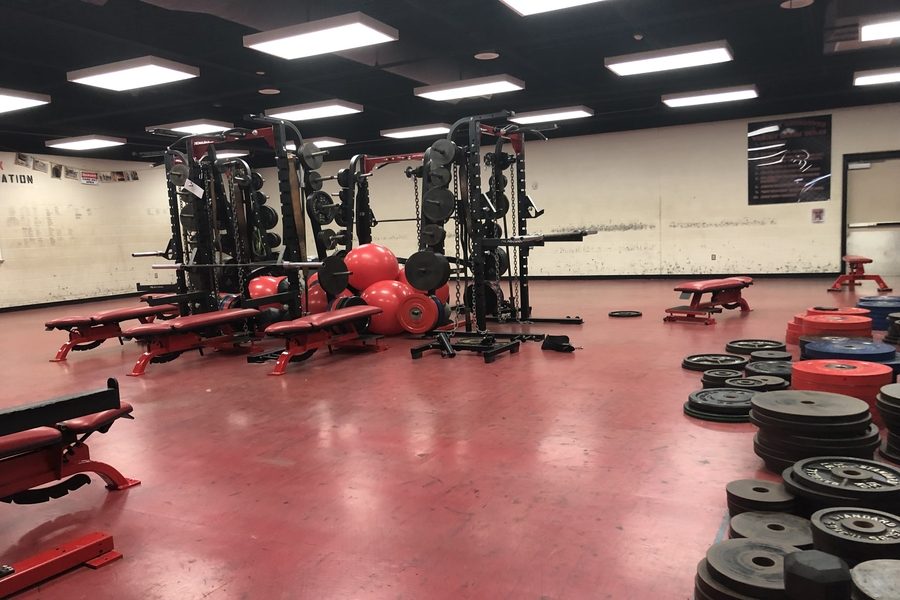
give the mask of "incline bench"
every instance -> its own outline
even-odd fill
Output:
[[[122,337],[121,322],[136,319],[143,323],[151,323],[158,317],[178,315],[178,307],[173,305],[165,305],[155,306],[139,305],[103,311],[90,316],[75,316],[58,318],[45,323],[46,330],[50,331],[55,329],[64,330],[69,333],[69,340],[61,346],[52,362],[65,361],[68,354],[71,350],[80,351],[88,350],[98,346],[108,339]]]
[[[843,262],[847,264],[848,272],[839,276],[827,291],[841,291],[845,285],[854,291],[856,285],[860,285],[860,281],[867,280],[874,281],[878,286],[878,292],[888,292],[892,291],[880,275],[874,274],[866,274],[864,265],[874,262],[871,258],[855,255],[849,255],[842,258]]]
[[[742,312],[750,312],[750,307],[742,295],[742,290],[752,285],[753,281],[751,277],[731,277],[725,278],[684,283],[674,288],[681,293],[681,299],[691,299],[690,304],[670,308],[665,310],[667,314],[663,321],[700,322],[708,325],[716,323],[713,314],[722,312],[723,308],[730,310],[740,308]],[[707,293],[712,294],[707,302],[702,301],[702,296]]]

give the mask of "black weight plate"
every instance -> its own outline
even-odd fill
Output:
[[[859,563],[851,572],[851,576],[853,588],[853,600],[884,600],[900,598],[900,560],[884,559],[878,559]]]
[[[754,453],[764,461],[767,469],[774,473],[782,472],[787,468],[791,467],[795,461],[795,458],[786,455],[776,450],[766,446],[758,441],[758,436],[755,436],[753,442]]]
[[[261,205],[265,205],[268,200],[268,196],[260,191],[254,191],[251,195],[251,199],[254,204]]]
[[[499,187],[499,189],[504,190],[508,187],[508,180],[505,175],[501,174],[499,179],[500,185],[496,187],[494,177],[492,174],[489,179],[489,188],[493,190]]]
[[[448,186],[451,180],[451,171],[445,167],[437,167],[430,170],[429,174],[431,183],[433,186],[444,187]]]
[[[312,142],[304,142],[300,149],[299,156],[304,166],[309,170],[318,170],[324,163],[324,158],[325,154]]]
[[[807,487],[829,493],[834,493],[861,498],[871,498],[878,502],[900,502],[900,469],[876,461],[847,457],[814,457],[797,462],[793,467],[793,478]]]
[[[900,384],[896,383],[892,383],[884,386],[880,390],[880,394],[887,400],[892,401],[900,406]]]
[[[748,422],[748,417],[744,414],[729,414],[715,413],[698,410],[692,407],[690,402],[685,402],[683,406],[683,413],[691,417],[712,422],[733,423],[743,423]]]
[[[726,380],[722,386],[726,388],[739,389],[758,391],[763,391],[768,387],[766,382],[760,379],[739,377]]]
[[[505,249],[498,247],[485,254],[485,263],[484,270],[486,279],[496,281],[509,271],[509,258]]]
[[[322,189],[323,185],[323,180],[321,174],[316,171],[308,171],[306,175],[308,187],[314,191],[318,191]]]
[[[458,152],[458,148],[455,143],[447,139],[443,138],[435,141],[430,148],[429,157],[433,164],[443,167],[454,161]]]
[[[450,190],[440,187],[435,187],[427,191],[423,197],[422,206],[422,213],[429,221],[436,222],[444,222],[452,216],[455,208],[456,198]]]
[[[490,282],[484,282],[483,286],[485,298],[485,313],[488,315],[497,315],[499,309],[504,301],[502,290],[499,286]],[[474,283],[466,287],[463,300],[465,306],[469,311],[473,310],[474,298]]]
[[[494,207],[495,210],[492,215],[493,218],[501,218],[508,214],[510,207],[510,199],[502,192],[498,195],[488,195],[491,199],[491,203]]]
[[[749,361],[746,357],[728,354],[699,354],[697,355],[691,355],[685,358],[682,363],[682,368],[697,371],[705,371],[711,369],[733,367],[731,368],[740,369],[745,367]]]
[[[631,318],[638,317],[642,316],[642,312],[638,311],[630,310],[618,310],[616,311],[612,311],[608,313],[608,316],[614,318]]]
[[[355,181],[355,176],[350,170],[346,168],[342,168],[337,172],[336,179],[340,187],[347,189],[351,187]]]
[[[837,506],[851,504],[858,502],[857,498],[850,496],[833,493],[824,493],[808,487],[801,482],[795,479],[793,475],[793,464],[782,470],[782,475],[784,483],[785,489],[796,496],[798,500],[811,501],[819,506],[819,508],[827,506]]]
[[[710,576],[728,589],[756,598],[784,598],[784,584],[783,561],[784,556],[797,550],[793,546],[745,539],[732,539],[715,544],[708,549],[706,558]]]
[[[726,496],[729,507],[741,507],[745,511],[764,511],[787,512],[791,511],[795,502],[795,496],[786,490],[783,483],[754,479],[743,479],[730,482],[726,485]],[[734,516],[740,513],[730,510],[730,515]]]
[[[725,380],[743,376],[741,372],[733,369],[710,369],[703,372],[702,379],[705,382],[720,384],[724,384]],[[718,385],[712,387],[722,387]]]
[[[334,250],[338,244],[338,238],[336,232],[330,229],[322,229],[317,235],[318,240],[326,250]]]
[[[751,407],[751,400],[755,392],[747,390],[719,388],[712,388],[693,392],[689,395],[688,404],[693,410],[707,413],[720,414],[742,415],[746,417]]]
[[[260,206],[258,212],[259,222],[262,227],[267,230],[276,227],[278,223],[278,213],[271,207],[266,205],[264,206]]]
[[[759,361],[751,362],[746,366],[745,371],[748,376],[763,375],[769,375],[781,377],[789,381],[791,380],[792,372],[792,363],[787,361],[777,360],[779,361]]]
[[[757,376],[753,376],[752,379],[758,380],[764,383],[765,387],[763,391],[775,391],[789,388],[789,382],[783,378],[774,376],[762,375]]]
[[[435,224],[428,224],[423,227],[421,233],[422,243],[427,246],[437,246],[443,243],[446,237],[446,231],[442,226]]]
[[[787,545],[802,549],[812,549],[813,543],[810,520],[782,512],[746,512],[732,517],[730,521],[729,538],[741,538]]]
[[[786,351],[786,345],[782,342],[774,340],[748,339],[730,341],[726,345],[726,352],[733,354],[748,355],[755,351],[764,350]]]
[[[871,415],[866,415],[856,420],[840,423],[808,423],[767,416],[751,409],[749,421],[762,429],[772,429],[791,434],[804,435],[827,438],[839,438],[857,435],[863,435],[871,425]]]
[[[832,507],[817,511],[810,517],[815,548],[839,556],[851,564],[874,559],[900,559],[900,518],[893,514],[869,508],[853,507]]]
[[[695,600],[755,600],[749,596],[735,592],[726,587],[717,581],[710,573],[706,559],[703,559],[697,567],[697,574],[695,580]]]
[[[253,171],[251,174],[251,188],[254,190],[260,190],[264,186],[265,180],[259,172]]]
[[[324,259],[323,264],[318,271],[318,281],[320,286],[330,295],[336,295],[346,289],[349,284],[349,269],[341,256],[335,255]]]
[[[405,265],[405,274],[409,282],[415,289],[428,291],[438,289],[450,280],[450,265],[448,260],[442,255],[429,251],[419,251],[409,257]]]
[[[274,232],[266,232],[264,239],[266,246],[271,249],[280,246],[282,242],[282,239],[280,235]]]
[[[341,207],[334,202],[331,196],[327,192],[317,191],[307,197],[307,211],[311,218],[315,220],[320,226],[326,226],[333,222]]]
[[[502,227],[497,223],[493,221],[487,221],[484,225],[483,234],[485,238],[492,239],[499,239],[503,238]]]
[[[787,454],[792,453],[796,454],[803,453],[801,458],[805,458],[839,453],[844,456],[850,456],[862,458],[870,458],[881,441],[877,425],[872,424],[864,435],[839,438],[825,438],[788,434],[777,430],[761,429],[758,434],[760,440],[766,445],[783,451]]]
[[[765,361],[792,361],[793,357],[790,352],[773,350],[758,350],[760,351],[755,351],[750,354],[750,362]]]
[[[809,422],[845,422],[857,420],[868,414],[869,408],[865,402],[852,397],[825,392],[794,390],[784,390],[757,394],[753,400],[753,409],[762,415],[794,421]]]

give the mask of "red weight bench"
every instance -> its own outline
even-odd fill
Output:
[[[329,312],[312,314],[289,321],[272,324],[266,328],[265,333],[270,336],[285,338],[285,350],[280,353],[275,366],[270,375],[283,375],[289,363],[305,360],[314,354],[317,349],[327,346],[329,350],[349,348],[382,350],[386,349],[380,343],[380,336],[366,336],[361,334],[370,317],[383,312],[380,307],[362,305],[337,309]]]
[[[151,323],[158,317],[164,317],[178,314],[178,307],[173,305],[148,306],[144,305],[138,305],[99,312],[91,316],[74,316],[55,319],[45,323],[46,330],[51,331],[55,329],[68,331],[69,340],[61,346],[52,362],[60,362],[66,360],[68,354],[71,350],[83,351],[95,348],[108,339],[117,338],[121,341],[122,335],[121,322],[137,319],[142,323]]]
[[[33,504],[62,497],[90,482],[87,473],[95,473],[103,479],[110,490],[122,490],[141,484],[136,480],[127,478],[110,465],[92,460],[85,439],[95,432],[106,433],[118,418],[131,418],[132,406],[120,402],[117,381],[110,379],[105,389],[39,403],[0,410],[0,503]],[[93,533],[11,565],[0,564],[0,597],[6,597],[53,576],[83,564],[96,568],[123,557],[114,551],[111,535],[100,533]]]
[[[889,287],[880,275],[865,273],[865,269],[864,265],[872,263],[872,259],[866,257],[854,255],[849,255],[842,258],[843,262],[847,265],[848,273],[839,276],[827,291],[842,291],[844,285],[854,290],[856,285],[861,285],[861,281],[866,280],[875,281],[878,286],[878,292],[889,292],[893,289]]]
[[[231,348],[247,341],[246,337],[239,336],[239,330],[243,330],[247,321],[261,315],[258,310],[249,308],[243,309],[234,308],[179,317],[173,319],[138,325],[122,332],[122,337],[134,339],[145,346],[145,350],[139,358],[129,376],[142,376],[150,362],[158,363],[171,361],[185,351],[198,350],[202,353],[204,348],[224,349]]]
[[[691,299],[690,304],[669,308],[664,311],[668,314],[664,318],[664,322],[685,322],[702,323],[709,325],[716,322],[712,314],[721,313],[723,308],[730,310],[740,308],[742,312],[750,312],[750,307],[742,295],[742,290],[752,285],[753,281],[751,277],[731,277],[725,278],[684,283],[674,288],[681,293],[681,299]],[[711,294],[710,300],[703,302],[702,298],[705,293]]]

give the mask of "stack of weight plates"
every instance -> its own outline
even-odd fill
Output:
[[[800,318],[801,335],[860,337],[872,338],[872,319],[866,316],[846,315],[820,314],[818,315],[805,315]]]
[[[755,351],[750,354],[750,362],[769,361],[792,361],[793,357],[791,353],[786,351],[768,350],[758,350],[760,351]]]
[[[733,369],[711,369],[704,371],[701,380],[703,389],[712,388],[718,388],[723,387],[726,380],[735,378],[739,378],[743,376],[743,372]]]
[[[900,469],[883,463],[854,457],[828,456],[808,458],[797,462],[782,472],[785,488],[797,497],[798,513],[805,515],[827,508],[840,507],[851,507],[896,512],[900,509]],[[900,543],[900,530],[896,535]],[[829,551],[816,545],[816,549]]]
[[[700,419],[717,422],[748,422],[748,416],[751,406],[751,399],[758,392],[751,390],[724,388],[710,388],[697,391],[690,394],[688,400],[684,405],[684,412],[689,416]]]
[[[900,384],[890,384],[881,389],[876,401],[876,405],[882,420],[887,430],[887,437],[879,452],[880,456],[892,462],[900,464]]]
[[[812,534],[815,549],[840,557],[852,566],[865,561],[881,559],[900,559],[900,517],[885,511],[851,506],[825,508],[816,512],[811,516]]]
[[[796,552],[797,548],[784,544],[746,539],[731,539],[713,545],[707,552],[706,559],[699,563],[695,583],[695,600],[719,600],[726,599],[745,600],[767,598],[785,599],[783,559],[785,555]]]
[[[776,340],[752,339],[743,339],[739,340],[734,340],[726,344],[726,352],[731,354],[748,355],[756,351],[766,350],[773,351],[785,351],[786,347],[784,343]]]
[[[782,482],[777,483],[769,481],[753,479],[745,479],[729,482],[726,486],[726,493],[728,510],[731,517],[750,511],[794,513],[796,503],[794,495],[787,491]]]
[[[871,458],[880,441],[877,427],[872,424],[868,406],[860,400],[843,395],[820,392],[786,390],[755,394],[751,401],[750,421],[760,429],[754,440],[754,452],[763,460],[770,471],[780,473],[800,459],[829,454],[838,454],[863,458]]]
[[[747,377],[770,376],[778,377],[790,382],[793,374],[792,363],[788,361],[780,360],[770,361],[772,360],[764,360],[762,361],[755,361],[751,362],[746,365],[745,372]]]
[[[873,338],[854,338],[842,336],[801,336],[799,344],[801,353],[800,354],[800,359],[806,359],[810,358],[805,353],[806,346],[810,343],[817,342],[832,342],[836,343],[851,342],[871,342]]]
[[[706,371],[712,369],[729,369],[740,370],[744,368],[750,360],[747,357],[738,355],[728,354],[716,354],[700,354],[687,356],[682,363],[682,368],[697,371]]]
[[[892,368],[886,365],[864,361],[839,359],[827,360],[822,359],[801,361],[793,364],[792,387],[797,390],[810,390],[843,394],[857,398],[866,402],[872,410],[875,422],[880,425],[880,419],[875,408],[876,397],[882,387],[893,382],[894,376]]]
[[[809,359],[839,359],[856,360],[881,363],[891,367],[895,375],[900,371],[900,361],[895,347],[889,344],[863,339],[851,339],[839,341],[817,341],[808,343],[802,351],[803,357]]]
[[[895,345],[900,345],[900,312],[896,312],[888,315],[887,320],[888,318],[889,326],[887,332],[883,338],[883,342]]]
[[[742,538],[764,542],[769,542],[791,546],[801,549],[813,549],[813,536],[810,520],[783,512],[745,512],[734,516],[730,519],[729,538],[733,539]]]
[[[869,310],[872,321],[872,329],[877,330],[887,330],[889,325],[888,315],[900,311],[900,296],[871,296],[858,299],[857,307]]]
[[[806,314],[809,315],[823,314],[832,315],[838,315],[867,316],[871,313],[868,309],[855,307],[831,307],[817,306],[808,308]]]
[[[796,345],[799,343],[799,339],[802,334],[802,320],[805,314],[797,314],[792,320],[787,323],[786,338],[786,344]]]
[[[780,382],[773,382],[761,377],[739,377],[726,380],[722,387],[727,388],[749,390],[760,392],[765,391],[770,391],[775,388],[783,389]],[[776,378],[782,381],[781,378]]]
[[[863,562],[854,567],[851,572],[852,584],[852,591],[851,600],[883,600],[893,598],[900,598],[900,560],[883,559]]]

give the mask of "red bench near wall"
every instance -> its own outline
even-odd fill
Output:
[[[675,291],[681,292],[681,299],[691,299],[690,304],[673,307],[665,310],[668,316],[664,317],[664,322],[683,322],[702,323],[706,325],[714,324],[717,320],[712,316],[726,308],[730,310],[740,308],[741,312],[748,312],[752,309],[742,295],[743,290],[753,284],[753,278],[742,276],[735,277],[688,282],[675,287]],[[703,294],[710,294],[708,301],[703,301]]]
[[[845,286],[851,290],[855,290],[855,286],[861,285],[861,281],[868,280],[876,282],[879,292],[888,292],[892,291],[879,274],[866,274],[864,265],[872,263],[872,259],[866,257],[855,255],[847,255],[842,258],[843,262],[847,265],[848,272],[839,276],[827,291],[842,291]]]

